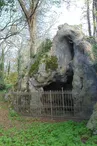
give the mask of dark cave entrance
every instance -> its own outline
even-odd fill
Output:
[[[66,75],[67,73],[67,81],[65,82],[61,82],[63,81],[58,80],[54,82],[52,82],[48,85],[44,86],[43,89],[45,91],[61,91],[62,89],[65,90],[72,91],[73,86],[72,88],[73,75],[73,71],[71,72],[67,71]]]

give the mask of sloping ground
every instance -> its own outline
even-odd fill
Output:
[[[55,121],[57,120],[48,119],[44,118],[46,119],[41,118],[43,119],[38,119],[30,117],[24,117],[19,115],[11,109],[11,107],[10,103],[3,101],[3,100],[0,95],[0,126],[5,127],[3,128],[7,129],[15,127],[19,128],[22,127],[22,128],[26,126],[24,125],[28,125],[34,122],[48,122],[52,123],[56,122],[60,122],[60,120],[59,120]]]

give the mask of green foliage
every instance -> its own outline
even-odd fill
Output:
[[[12,88],[12,84],[6,84],[6,91],[7,91]]]
[[[47,57],[45,61],[46,65],[46,69],[48,72],[49,69],[52,70],[52,71],[57,69],[58,67],[58,62],[56,61],[58,61],[56,56],[50,56],[52,57]]]
[[[93,47],[92,47],[95,59],[96,63],[97,61],[97,44],[94,44]]]
[[[0,13],[3,9],[8,12],[9,11],[11,10],[14,11],[14,7],[15,1],[13,0],[0,0]]]
[[[97,42],[96,42],[94,37],[87,37],[86,40],[92,45],[92,49],[95,61],[94,59],[94,67],[97,72]],[[88,55],[90,55],[89,53]]]
[[[12,109],[10,109],[9,114],[10,117],[18,117],[18,114]]]
[[[97,44],[93,44],[92,50],[93,50],[94,57],[95,61],[94,63],[95,65],[94,66],[97,72]]]
[[[6,86],[4,83],[0,83],[0,90],[5,90]]]
[[[5,4],[4,0],[0,0],[0,8],[2,8]]]
[[[52,46],[52,41],[49,39],[45,39],[47,40],[43,41],[39,47],[39,50],[38,55],[43,54],[49,51]]]
[[[24,121],[24,117],[23,119],[16,111],[11,108],[10,108],[9,112],[9,116],[10,120],[11,120]]]
[[[84,122],[79,123],[75,122],[69,121],[68,122],[58,123],[38,123],[33,123],[29,126],[28,126],[24,129],[20,129],[12,128],[6,131],[1,127],[0,130],[0,132],[2,136],[0,136],[0,145],[3,146],[96,146],[97,144],[97,136],[92,136],[91,131],[89,131],[86,127],[86,123]],[[84,140],[83,142],[84,138],[86,138],[85,141]]]
[[[29,76],[33,76],[36,72],[37,73],[39,67],[39,63],[41,58],[40,57],[38,58],[37,59],[34,63],[33,65],[32,63],[32,65],[29,72]]]
[[[91,37],[86,37],[86,39],[90,44],[94,45],[96,42],[95,43],[95,39],[92,35]]]
[[[11,73],[5,77],[5,83],[8,84],[13,85],[17,83],[18,76],[17,72],[13,72]]]
[[[43,42],[42,43],[39,48],[39,51],[36,57],[35,56],[35,61],[31,66],[29,73],[29,76],[31,76],[35,74],[35,72],[36,74],[39,68],[39,66],[41,59],[45,53],[47,53],[50,49],[52,45],[52,44],[51,40],[47,39]]]

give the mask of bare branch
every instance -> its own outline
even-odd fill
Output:
[[[1,29],[0,30],[1,31],[2,31],[11,23],[9,22]]]
[[[29,18],[31,19],[32,17],[35,13],[37,8],[38,8],[38,5],[40,1],[41,0],[37,0],[37,2],[35,6],[34,10],[32,10],[32,11]]]
[[[13,33],[8,35],[8,33],[5,37],[1,37],[0,40],[5,40],[12,36],[16,35],[20,32],[15,32],[17,33]]]
[[[29,14],[27,10],[23,1],[24,0],[18,0],[19,3],[27,19],[29,18]]]

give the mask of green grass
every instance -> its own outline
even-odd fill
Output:
[[[25,122],[25,118],[24,118],[20,115],[14,110],[11,108],[9,110],[9,119],[11,120],[15,120],[23,122]]]
[[[0,128],[0,146],[97,146],[97,136],[93,136],[91,135],[91,131],[87,130],[85,122],[78,123],[70,121],[66,122],[58,123],[41,123],[37,122],[32,124],[29,126],[26,125],[25,128],[18,129],[16,128],[12,128],[6,131],[1,127]],[[82,142],[82,139],[86,139],[86,141],[84,142]]]

